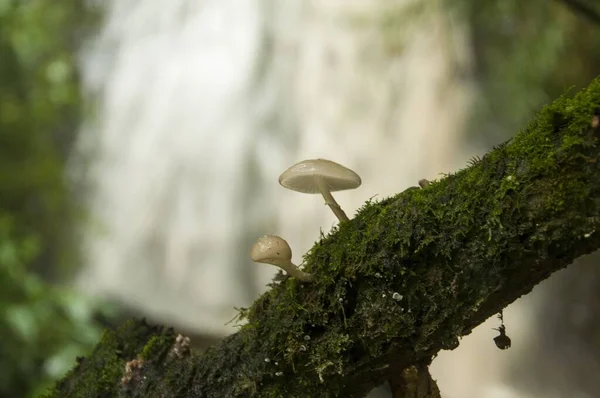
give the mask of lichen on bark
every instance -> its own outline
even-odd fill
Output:
[[[576,258],[600,248],[600,152],[598,148],[599,130],[591,125],[600,107],[600,82],[598,78],[573,98],[562,97],[543,109],[513,140],[492,150],[481,159],[473,159],[469,167],[433,182],[423,189],[411,189],[381,201],[367,202],[353,219],[338,226],[329,234],[321,238],[304,257],[305,269],[316,277],[309,285],[285,276],[239,315],[247,321],[237,332],[203,353],[176,357],[169,355],[175,340],[173,331],[131,321],[115,332],[108,332],[92,354],[77,365],[48,396],[53,397],[123,396],[164,397],[362,397],[372,388],[398,375],[409,366],[426,363],[440,350],[458,347],[459,338],[524,294],[555,271],[565,267]],[[127,362],[140,358],[132,374],[127,383],[122,383]]]

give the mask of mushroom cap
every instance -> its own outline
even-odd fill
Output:
[[[279,178],[279,183],[284,187],[298,192],[314,194],[320,193],[320,191],[315,177],[320,177],[331,193],[332,192],[351,189],[355,189],[361,185],[361,177],[353,171],[335,162],[324,159],[308,159],[295,164],[282,173]]]
[[[265,235],[257,240],[251,249],[250,254],[252,261],[277,265],[282,261],[287,262],[291,261],[292,256],[292,252],[288,242],[279,236],[271,235]]]

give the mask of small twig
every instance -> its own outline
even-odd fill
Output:
[[[494,341],[496,345],[499,349],[504,350],[511,347],[511,339],[507,336],[506,332],[506,328],[504,324],[503,317],[503,311],[501,310],[498,315],[498,317],[501,322],[500,328],[494,329],[500,333],[496,338],[495,336]]]
[[[574,12],[574,13],[579,15],[600,26],[600,11],[587,4],[583,1],[579,0],[559,0]]]

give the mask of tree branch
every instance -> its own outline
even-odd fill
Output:
[[[572,11],[576,14],[583,17],[593,23],[600,26],[600,11],[596,9],[592,6],[584,1],[578,0],[558,0],[561,2]]]
[[[600,107],[600,80],[596,80],[573,99],[561,98],[542,110],[512,142],[499,146],[480,159],[473,160],[471,166],[422,188],[413,188],[379,202],[365,204],[355,218],[338,226],[330,235],[321,239],[305,257],[306,270],[316,277],[310,284],[285,277],[255,301],[252,307],[239,314],[248,321],[240,330],[200,355],[189,353],[185,339],[166,329],[131,320],[115,332],[107,332],[92,354],[83,360],[50,392],[49,397],[129,396],[144,397],[362,397],[374,387],[430,360],[439,350],[457,348],[460,337],[526,293],[552,273],[570,264],[573,260],[600,248],[600,157],[598,123],[594,115]],[[393,184],[394,171],[389,172]]]

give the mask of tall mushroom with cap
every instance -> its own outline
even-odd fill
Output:
[[[271,235],[265,235],[257,240],[251,249],[250,256],[253,262],[270,264],[279,267],[295,278],[303,282],[308,282],[312,281],[313,277],[312,275],[302,271],[291,261],[292,256],[292,252],[288,242],[279,236]]]
[[[361,184],[361,177],[353,171],[333,161],[322,159],[311,159],[299,162],[289,168],[279,176],[279,183],[284,187],[299,192],[313,194],[320,193],[325,200],[326,205],[328,205],[339,220],[341,222],[350,220],[330,193],[332,192],[358,188]]]

